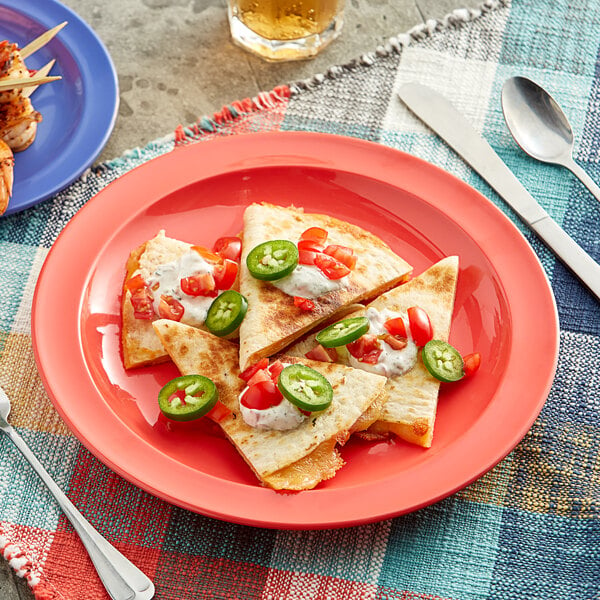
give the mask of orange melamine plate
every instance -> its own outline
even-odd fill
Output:
[[[63,419],[86,447],[108,466],[138,486],[174,504],[216,518],[251,525],[282,528],[317,528],[355,525],[396,516],[434,503],[472,482],[501,460],[525,435],[544,404],[555,373],[558,348],[558,322],[553,294],[538,259],[519,231],[491,202],[462,181],[420,159],[380,145],[338,136],[304,133],[247,134],[186,146],[144,164],[110,184],[77,213],[55,243],[45,263],[36,288],[33,311],[33,337],[36,359],[46,388]],[[169,236],[211,247],[217,237],[239,233],[245,206],[260,201],[304,207],[307,212],[323,212],[357,224],[378,235],[413,266],[415,275],[449,254],[460,256],[460,273],[450,341],[464,354],[477,351],[483,356],[480,370],[470,379],[442,385],[433,445],[427,450],[399,441],[371,443],[351,440],[341,451],[347,463],[334,478],[309,491],[283,494],[261,487],[238,453],[210,421],[171,425],[159,413],[156,394],[164,383],[178,374],[172,364],[124,371],[119,346],[119,298],[128,252],[164,228]]]

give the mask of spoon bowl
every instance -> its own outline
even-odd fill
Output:
[[[537,160],[566,167],[578,177],[596,198],[600,201],[600,189],[584,170],[573,160],[574,135],[570,123],[559,105],[549,93],[536,83],[526,77],[516,76],[507,80],[502,89],[501,100],[504,117],[508,128],[513,137],[522,150]]]

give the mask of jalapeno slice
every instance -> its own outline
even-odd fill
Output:
[[[188,421],[196,419],[206,414],[216,405],[218,398],[218,391],[212,380],[201,375],[189,375],[175,378],[167,383],[160,391],[158,397],[159,410],[168,418],[176,421]]]
[[[324,410],[331,404],[333,397],[333,390],[331,385],[327,379],[315,370],[307,366],[300,364],[293,364],[285,367],[281,372],[278,379],[278,387],[284,397],[300,409],[312,412]]]
[[[356,340],[369,331],[369,320],[365,317],[351,317],[340,321],[325,328],[316,335],[316,341],[326,348],[330,348],[342,346]]]
[[[422,354],[423,363],[432,376],[443,382],[454,382],[464,378],[464,367],[463,360],[459,352],[452,346],[448,343],[440,340],[431,340],[423,347]]]
[[[205,324],[209,331],[215,335],[220,337],[225,336],[235,331],[241,324],[247,311],[248,304],[246,298],[238,292],[234,290],[227,290],[218,296],[212,303],[208,310]]]
[[[246,259],[246,263],[250,273],[254,277],[261,280],[271,281],[283,278],[294,270],[298,264],[299,255],[297,246],[293,243],[287,240],[272,240],[260,244],[251,250]]]

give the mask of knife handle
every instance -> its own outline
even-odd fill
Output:
[[[593,260],[555,221],[548,216],[530,224],[532,228],[551,248],[556,254],[588,288],[595,296],[600,301],[600,265]]]

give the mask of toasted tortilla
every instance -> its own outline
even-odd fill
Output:
[[[131,293],[123,286],[121,309],[122,324],[121,329],[121,339],[124,365],[126,369],[164,362],[170,359],[157,335],[152,326],[152,321],[148,320],[135,318],[131,300]],[[190,249],[192,245],[166,236],[165,231],[161,229],[155,237],[147,241],[131,252],[126,264],[125,282],[139,273],[146,280],[159,266],[176,260]]]
[[[394,252],[381,239],[357,226],[326,215],[305,213],[300,208],[276,206],[264,203],[250,205],[244,212],[243,249],[240,270],[240,291],[248,300],[248,312],[240,328],[240,368],[243,370],[265,356],[272,356],[321,323],[335,315],[342,315],[351,304],[375,297],[405,280],[413,268]],[[270,240],[286,239],[297,243],[302,233],[310,227],[321,227],[329,232],[327,243],[351,247],[358,258],[356,266],[349,276],[347,287],[332,292],[313,300],[315,309],[307,312],[293,305],[293,298],[267,282],[258,280],[251,276],[246,266],[246,258],[249,252],[260,243]]]
[[[255,473],[263,485],[279,490],[303,490],[313,488],[320,482],[332,477],[344,463],[336,447],[340,443],[344,443],[353,427],[360,422],[361,417],[382,395],[386,381],[384,377],[341,365],[296,358],[283,358],[288,363],[300,362],[314,368],[328,379],[334,390],[334,401],[324,412],[315,413],[296,428],[288,431],[262,430],[247,425],[240,412],[239,396],[246,384],[239,376],[237,345],[203,331],[174,321],[158,320],[153,325],[165,348],[182,374],[201,374],[213,380],[219,392],[219,399],[233,412],[218,423],[224,432]]]
[[[385,397],[381,415],[368,430],[371,435],[384,435],[392,433],[404,440],[428,448],[432,443],[440,382],[429,373],[424,365],[419,351],[416,365],[408,372],[403,375],[388,378],[385,388]],[[411,306],[419,306],[427,312],[431,321],[435,339],[447,341],[449,336],[458,276],[458,257],[451,256],[443,259],[409,282],[385,293],[362,309],[348,316],[358,316],[365,313],[367,307],[373,307],[379,310],[387,309],[405,313]],[[285,350],[287,354],[294,356],[302,356],[316,345],[314,334]]]

